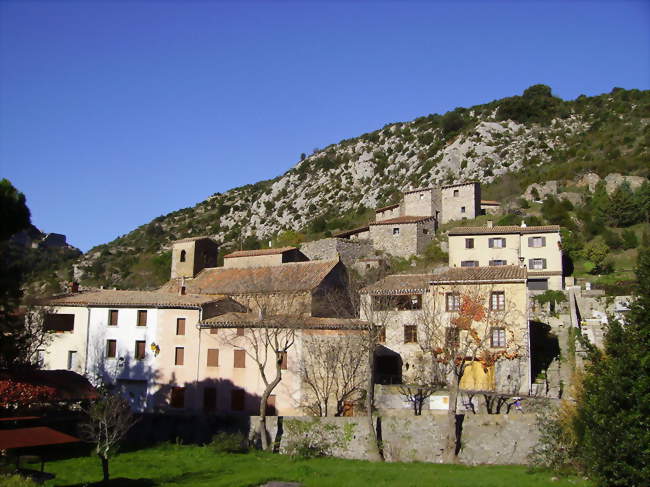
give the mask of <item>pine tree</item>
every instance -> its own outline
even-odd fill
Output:
[[[610,210],[611,204],[609,196],[607,193],[605,184],[602,180],[597,183],[591,199],[591,206],[593,213],[594,220],[601,222],[608,222],[610,219]]]
[[[629,226],[637,222],[639,218],[639,210],[636,200],[628,182],[624,181],[621,185],[619,185],[613,193],[610,200],[610,212],[613,220],[617,227],[622,227]]]

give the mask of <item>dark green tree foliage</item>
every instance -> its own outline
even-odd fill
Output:
[[[623,247],[624,243],[618,233],[607,228],[603,232],[603,237],[604,241],[609,248],[615,250],[621,249]]]
[[[637,201],[630,187],[629,183],[625,181],[612,193],[610,201],[610,214],[616,226],[621,227],[629,226],[635,223],[639,220],[639,209],[637,205]]]
[[[638,246],[639,242],[635,232],[629,229],[627,229],[622,232],[623,248],[627,250],[635,248]]]
[[[464,128],[467,125],[468,121],[465,114],[467,110],[462,108],[456,108],[454,111],[448,112],[442,117],[441,124],[442,130],[445,137],[449,136],[454,135]]]
[[[592,350],[583,385],[583,390],[578,399],[576,426],[579,442],[579,453],[583,463],[600,486],[615,486],[638,487],[645,486],[650,478],[650,249],[644,247],[639,254],[637,269],[637,290],[635,298],[624,324],[614,321],[609,326],[605,341],[604,351]]]
[[[550,223],[573,229],[575,228],[575,224],[570,217],[569,212],[573,207],[571,203],[567,200],[559,200],[552,195],[548,195],[543,202],[541,210],[543,217]]]
[[[513,120],[522,123],[535,123],[548,124],[552,119],[568,115],[568,110],[565,106],[565,102],[561,99],[553,96],[550,87],[542,84],[532,86],[525,90],[522,96],[516,96],[504,99],[500,104],[498,110],[497,115],[500,120]]]
[[[607,193],[605,184],[602,180],[597,183],[591,199],[589,202],[589,206],[592,212],[593,220],[599,224],[609,221],[611,204],[609,196]]]
[[[634,197],[635,201],[635,205],[638,211],[638,217],[637,221],[644,222],[650,222],[650,183],[646,180],[640,188],[635,192]]]

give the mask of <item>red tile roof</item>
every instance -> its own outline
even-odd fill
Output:
[[[450,236],[461,235],[490,234],[522,234],[545,233],[554,233],[560,231],[560,226],[556,225],[536,226],[530,226],[524,227],[513,225],[514,226],[472,227],[457,227],[450,229],[448,233]]]
[[[212,237],[208,236],[198,236],[196,237],[189,237],[177,240],[176,240],[172,243],[178,243],[195,241],[205,239],[214,240]]]
[[[269,255],[283,254],[284,253],[293,250],[297,250],[297,247],[284,247],[280,248],[270,248],[266,249],[246,250],[236,251],[231,253],[224,256],[224,258],[230,258],[247,257]]]
[[[525,267],[513,266],[490,266],[488,267],[460,267],[452,268],[445,272],[434,276],[431,280],[434,284],[451,283],[449,282],[462,283],[497,282],[509,281],[525,282],[527,277],[527,270]]]
[[[228,298],[221,296],[207,296],[195,294],[189,294],[181,295],[177,292],[153,291],[111,290],[98,290],[71,294],[64,296],[49,298],[43,304],[54,306],[116,306],[127,307],[132,306],[162,308],[198,308],[206,304]]]
[[[405,224],[418,223],[424,221],[430,220],[435,218],[432,216],[401,216],[395,218],[379,221],[369,223],[370,226],[377,225]]]
[[[226,328],[249,327],[277,327],[282,328],[287,327],[323,329],[358,329],[366,326],[367,322],[358,319],[347,318],[316,317],[300,315],[275,315],[267,316],[262,319],[255,313],[241,313],[231,312],[201,321],[199,325],[206,328]]]
[[[40,370],[24,369],[26,370],[7,371],[9,370],[0,371],[0,381],[10,381],[16,383],[22,383],[37,386],[48,386],[55,389],[55,400],[60,401],[75,401],[93,399],[98,397],[96,390],[85,377],[72,371],[66,370]]]
[[[188,292],[200,294],[208,294],[231,295],[276,292],[308,292],[316,288],[335,267],[339,264],[339,260],[319,260],[305,262],[285,263],[280,265],[243,268],[228,268],[220,267],[203,269],[194,279],[187,279],[185,284]],[[171,281],[164,287],[173,288],[178,286],[177,281]]]
[[[399,274],[397,275],[390,275],[377,282],[362,289],[362,293],[366,294],[397,294],[420,293],[427,291],[429,287],[429,284],[433,277],[433,274]]]
[[[53,445],[79,442],[79,439],[47,427],[31,427],[27,428],[23,428],[0,430],[0,450],[7,450],[11,449]]]
[[[399,207],[401,205],[398,203],[396,204],[394,204],[386,206],[380,208],[376,208],[375,211],[376,213],[381,212]]]

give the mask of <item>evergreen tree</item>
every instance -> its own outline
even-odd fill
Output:
[[[636,200],[628,182],[624,181],[612,194],[610,201],[610,214],[616,226],[621,227],[629,226],[637,222],[639,217],[639,210]]]
[[[611,205],[609,196],[607,193],[605,184],[602,180],[597,183],[590,202],[593,213],[593,220],[603,222],[608,222],[610,218],[610,211]]]
[[[624,324],[615,321],[610,324],[606,337],[604,351],[591,350],[590,364],[586,369],[582,392],[579,396],[575,424],[578,436],[579,454],[583,463],[600,486],[615,486],[638,487],[646,485],[650,475],[650,249],[644,248],[640,251],[637,266],[637,289],[635,298]]]
[[[650,222],[650,183],[646,181],[638,188],[634,195],[635,204],[639,212],[639,216],[638,221]]]

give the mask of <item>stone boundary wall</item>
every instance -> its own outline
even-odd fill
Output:
[[[488,464],[526,464],[528,455],[539,437],[534,414],[512,413],[508,415],[463,415],[461,439],[460,462],[467,465]],[[375,418],[376,429],[384,447],[384,454],[387,461],[417,461],[442,463],[442,451],[446,430],[446,415],[431,415],[427,416],[388,416]],[[301,417],[269,417],[266,421],[272,441],[280,441],[280,452],[286,452],[288,444],[292,441],[292,421],[309,422],[308,430],[317,431],[325,437],[340,444],[332,449],[333,456],[351,459],[367,459],[366,448],[368,437],[367,417],[331,417],[323,418]],[[251,417],[251,435],[256,430],[260,417]],[[278,436],[278,421],[281,427]]]
[[[327,260],[336,259],[339,255],[342,262],[346,265],[350,265],[356,260],[367,256],[374,255],[374,248],[371,241],[365,240],[352,240],[336,238],[326,238],[301,244],[300,251],[304,254],[311,260]]]

